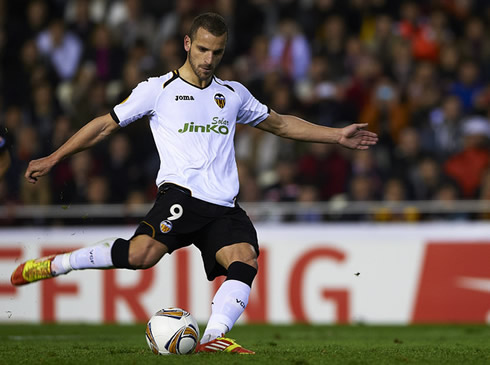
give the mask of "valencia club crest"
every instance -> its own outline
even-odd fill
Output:
[[[224,108],[226,102],[225,97],[224,95],[220,93],[216,93],[214,96],[214,99],[217,105],[222,109]]]

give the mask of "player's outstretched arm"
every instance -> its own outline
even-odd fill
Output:
[[[366,124],[352,124],[342,128],[331,128],[310,123],[300,118],[290,115],[281,115],[271,110],[270,116],[256,126],[257,127],[282,137],[297,140],[322,143],[338,143],[345,147],[352,149],[367,149],[371,146],[377,143],[378,138],[375,133],[365,130]]]
[[[110,114],[107,114],[96,118],[89,122],[77,132],[66,142],[53,153],[46,157],[31,161],[29,164],[24,177],[31,183],[35,183],[38,177],[44,176],[50,171],[52,167],[65,158],[76,153],[91,147],[99,142],[120,128],[118,124],[113,119]]]

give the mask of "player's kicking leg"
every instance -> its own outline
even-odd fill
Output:
[[[122,239],[108,239],[100,242],[93,246],[83,248],[67,253],[49,256],[37,259],[29,260],[19,265],[14,271],[11,276],[11,283],[16,286],[23,285],[69,273],[73,270],[118,268],[137,269],[143,269],[153,266],[168,250],[165,245],[145,235],[140,235],[133,238],[131,241]]]
[[[241,243],[222,248],[216,255],[218,261],[223,267],[227,267],[228,271],[226,279],[216,293],[212,301],[212,313],[204,333],[201,340],[198,344],[195,351],[198,353],[203,352],[225,352],[243,354],[255,354],[255,352],[244,348],[233,340],[224,336],[233,326],[245,309],[250,293],[252,283],[257,271],[256,254],[252,247],[246,243]]]

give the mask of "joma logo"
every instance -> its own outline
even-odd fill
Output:
[[[193,96],[191,95],[176,95],[175,97],[175,101],[185,101],[194,100]]]

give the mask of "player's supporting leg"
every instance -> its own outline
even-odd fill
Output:
[[[245,354],[253,354],[254,352],[246,349],[234,342],[233,340],[223,337],[233,326],[245,309],[248,303],[252,283],[257,272],[257,265],[255,252],[251,246],[245,243],[225,247],[225,253],[218,251],[217,256],[217,261],[228,269],[227,277],[214,296],[212,303],[212,312],[206,328],[201,340],[195,352],[217,352],[221,351]]]
[[[133,238],[131,241],[119,238],[103,240],[92,246],[83,248],[70,252],[27,261],[18,266],[11,276],[11,283],[14,285],[23,285],[40,280],[66,274],[73,270],[118,268],[137,269],[143,269],[153,266],[168,251],[166,246],[148,236],[141,235]]]

